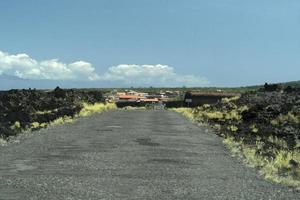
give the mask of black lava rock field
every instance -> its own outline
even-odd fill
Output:
[[[221,134],[235,137],[238,140],[243,139],[244,142],[252,143],[257,141],[257,138],[265,140],[267,145],[276,146],[289,149],[299,148],[296,143],[300,138],[300,89],[297,89],[289,87],[283,90],[271,89],[268,88],[272,86],[265,86],[265,89],[245,93],[238,98],[224,99],[220,102],[214,105],[205,105],[192,110],[195,119],[201,122],[207,122],[213,125],[217,128],[221,129]],[[272,144],[266,139],[271,137],[275,137],[284,141],[286,145]]]
[[[13,90],[0,92],[0,137],[5,138],[15,135],[22,130],[24,130],[32,128],[32,123],[46,124],[58,118],[67,116],[69,117],[73,117],[82,109],[82,102],[92,103],[101,102],[103,101],[103,97],[101,91],[91,90],[75,90],[71,89],[65,90],[58,87],[51,91],[31,90],[33,89],[25,90]]]
[[[300,138],[300,125],[299,121],[300,117],[300,90],[296,90],[291,92],[267,92],[249,93],[242,96],[242,98],[238,99],[236,103],[238,105],[247,105],[249,109],[244,111],[242,114],[242,119],[243,123],[241,123],[239,129],[241,130],[239,136],[244,137],[250,138],[250,134],[252,136],[264,138],[276,137],[281,139],[286,142],[285,148],[291,149],[295,148],[299,148],[296,143]],[[273,146],[276,145],[279,147],[281,146],[277,144],[271,144],[271,141],[266,143]]]
[[[261,168],[261,174],[274,181],[292,186],[300,187],[300,89],[266,84],[265,87],[257,91],[248,92],[241,95],[241,97],[221,99],[222,101],[214,105],[204,105],[188,111],[183,111],[188,113],[187,116],[198,122],[211,125],[218,130],[217,133],[224,137],[224,142],[231,150],[239,155],[243,155],[246,162],[252,166]]]

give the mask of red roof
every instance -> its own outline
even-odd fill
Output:
[[[121,95],[120,94],[119,99],[139,99],[139,96],[133,95]]]

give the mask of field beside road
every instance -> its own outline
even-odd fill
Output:
[[[242,159],[248,165],[252,167],[256,167],[265,178],[272,181],[293,187],[300,188],[300,89],[289,87],[281,88],[281,85],[266,85],[263,90],[249,92],[241,95],[241,97],[225,98],[221,101],[213,105],[206,104],[193,109],[189,108],[183,108],[175,109],[175,111],[180,112],[193,121],[204,125],[208,125],[216,130],[217,133],[224,138],[224,143],[232,152],[236,156]]]

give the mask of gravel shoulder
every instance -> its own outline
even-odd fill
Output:
[[[300,193],[290,188],[268,182],[258,175],[256,170],[246,167],[236,159],[231,157],[229,152],[224,147],[220,138],[207,129],[196,126],[177,113],[163,110],[133,110],[127,111],[117,110],[101,114],[79,119],[74,123],[61,126],[53,127],[38,131],[32,135],[24,135],[19,137],[20,142],[0,147],[0,199],[46,199],[165,199],[296,199],[300,199]]]

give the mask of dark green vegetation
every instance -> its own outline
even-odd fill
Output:
[[[12,90],[0,93],[0,137],[5,138],[15,135],[23,130],[31,129],[32,130],[44,127],[55,120],[60,119],[66,119],[68,120],[78,114],[84,106],[82,102],[92,103],[103,102],[102,92],[93,90],[65,90],[57,88],[52,91],[24,90]]]
[[[284,85],[289,86],[295,87],[298,88],[300,87],[300,81],[293,81],[285,83],[284,84]]]

